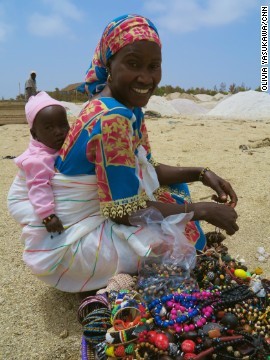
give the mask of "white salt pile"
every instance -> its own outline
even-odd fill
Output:
[[[171,100],[166,99],[165,97],[153,95],[144,109],[145,110],[156,112],[163,116],[186,115],[206,115],[231,119],[264,120],[270,120],[270,94],[249,90],[251,91],[240,92],[234,95],[229,95],[217,94],[214,96],[203,94],[195,95],[185,94],[196,99],[196,102],[188,98],[183,98],[184,94],[175,93],[171,96]],[[77,117],[86,103],[82,104],[76,104],[62,101],[62,103],[66,108],[69,114]]]
[[[209,111],[207,109],[199,105],[193,101],[188,99],[174,99],[169,101],[172,106],[177,110],[178,114],[186,115],[199,114],[205,114]]]
[[[194,95],[186,94],[190,99],[183,96],[179,93],[173,93],[172,100],[168,100],[169,96],[165,97],[157,96],[152,96],[149,101],[145,109],[145,110],[158,112],[161,116],[184,115],[201,115],[205,114],[217,104],[216,100],[209,102],[206,101],[202,102],[197,99]],[[177,94],[180,94],[179,98]],[[194,99],[197,101],[191,100]]]
[[[179,99],[178,98],[180,97],[180,93],[178,92],[174,92],[172,93],[171,93],[165,96],[167,100]]]
[[[206,101],[208,102],[213,100],[213,96],[206,94],[196,94],[195,96],[198,100],[203,102]]]
[[[251,91],[240,92],[234,95],[229,96],[222,101],[217,104],[214,108],[207,113],[207,116],[218,116],[222,117],[243,119],[252,120],[261,120],[270,119],[270,94],[249,90]]]
[[[152,95],[150,99],[145,109],[145,110],[158,112],[159,114],[160,112],[161,116],[168,116],[180,114],[178,112],[168,100],[166,100],[166,98],[159,96]]]
[[[218,100],[218,101],[227,97],[231,95],[227,95],[220,93],[218,93],[214,95],[213,98],[214,100]]]
[[[87,103],[77,104],[70,102],[61,101],[62,105],[66,108],[67,112],[67,114],[72,116],[77,117],[85,105]]]
[[[166,99],[169,100],[179,99],[179,98],[183,99],[187,99],[197,101],[199,100],[195,97],[195,95],[187,93],[174,92],[172,93],[171,93],[167,95],[166,94]]]

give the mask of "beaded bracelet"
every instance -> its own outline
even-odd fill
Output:
[[[118,331],[124,330],[130,328],[139,324],[141,320],[141,315],[138,315],[135,319],[130,322],[131,321],[126,322],[120,319],[116,319],[113,324],[114,329]]]
[[[114,344],[126,344],[137,339],[137,334],[133,331],[137,328],[137,324],[136,326],[131,327],[128,329],[117,331],[112,327],[108,329],[105,337],[107,342],[107,343]]]
[[[109,305],[107,297],[101,294],[102,295],[89,296],[84,299],[81,303],[77,312],[77,317],[79,322],[84,325],[83,321],[86,317],[88,315],[95,310],[101,308],[105,308],[105,309],[109,308]]]
[[[86,338],[88,342],[95,345],[105,340],[106,333],[108,328],[111,326],[110,317],[110,312],[109,310],[104,308],[100,308],[93,311],[85,317],[84,321],[83,332],[84,337]]]
[[[114,306],[112,306],[113,308],[115,305],[119,305],[124,302],[127,301],[135,300],[138,303],[142,303],[143,301],[143,297],[137,291],[133,290],[120,290],[117,295],[114,301]]]
[[[136,359],[140,360],[144,360],[145,359],[144,355],[141,355],[140,353],[141,349],[144,353],[145,350],[151,356],[155,356],[156,359],[159,355],[168,355],[168,351],[160,349],[153,344],[149,342],[143,342],[138,344],[137,345],[135,351]]]
[[[210,171],[210,168],[208,167],[204,168],[203,168],[199,175],[199,179],[198,180],[202,182],[205,174],[207,171]]]
[[[119,309],[114,315],[112,319],[112,323],[114,328],[117,330],[121,330],[129,328],[135,326],[133,325],[138,325],[141,319],[141,314],[139,310],[137,308],[133,307],[124,307],[126,308]]]
[[[119,314],[119,312],[122,312],[122,315],[125,315],[126,311],[125,313],[124,309],[128,309],[131,311],[132,308],[135,312],[135,308],[138,312],[139,304],[139,303],[134,300],[128,300],[119,305],[115,305],[112,309],[111,312],[112,324],[115,318],[116,318],[116,314],[118,314],[118,318],[120,317]]]
[[[56,217],[56,215],[54,214],[52,214],[42,220],[42,224],[46,225],[46,224],[52,220],[52,218]]]

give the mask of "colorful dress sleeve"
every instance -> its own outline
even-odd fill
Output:
[[[136,151],[138,146],[142,141],[138,134],[138,130],[135,115],[130,118],[118,113],[110,113],[110,112],[101,116],[100,123],[100,131],[101,135],[96,143],[95,153],[96,173],[101,210],[104,216],[113,218],[117,216],[122,216],[137,210],[137,209],[146,207],[146,201],[148,198],[142,186]]]

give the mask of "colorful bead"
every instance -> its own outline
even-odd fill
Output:
[[[181,343],[181,348],[184,353],[193,353],[195,349],[195,347],[196,345],[194,341],[190,340],[184,340],[182,344]]]
[[[109,356],[110,357],[115,357],[114,350],[114,346],[108,346],[105,351],[105,354]]]
[[[114,349],[114,356],[117,357],[124,357],[125,355],[125,347],[122,345]]]
[[[184,360],[192,360],[196,358],[196,354],[192,353],[187,353],[185,354],[184,355]]]
[[[155,346],[159,349],[164,350],[164,351],[168,349],[169,343],[169,341],[166,335],[162,333],[157,333],[156,335],[155,342]]]
[[[247,275],[246,271],[245,271],[241,269],[235,269],[234,274],[235,276],[243,279],[246,279]]]

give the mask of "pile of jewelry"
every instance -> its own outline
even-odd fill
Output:
[[[88,297],[79,308],[78,317],[83,327],[82,360],[132,359],[145,360],[170,360],[245,359],[270,359],[270,281],[262,278],[259,269],[251,272],[240,262],[228,255],[226,247],[210,240],[205,252],[198,254],[196,267],[189,277],[183,274],[183,269],[165,264],[151,262],[138,277],[128,288],[115,291],[111,289],[105,294]]]

